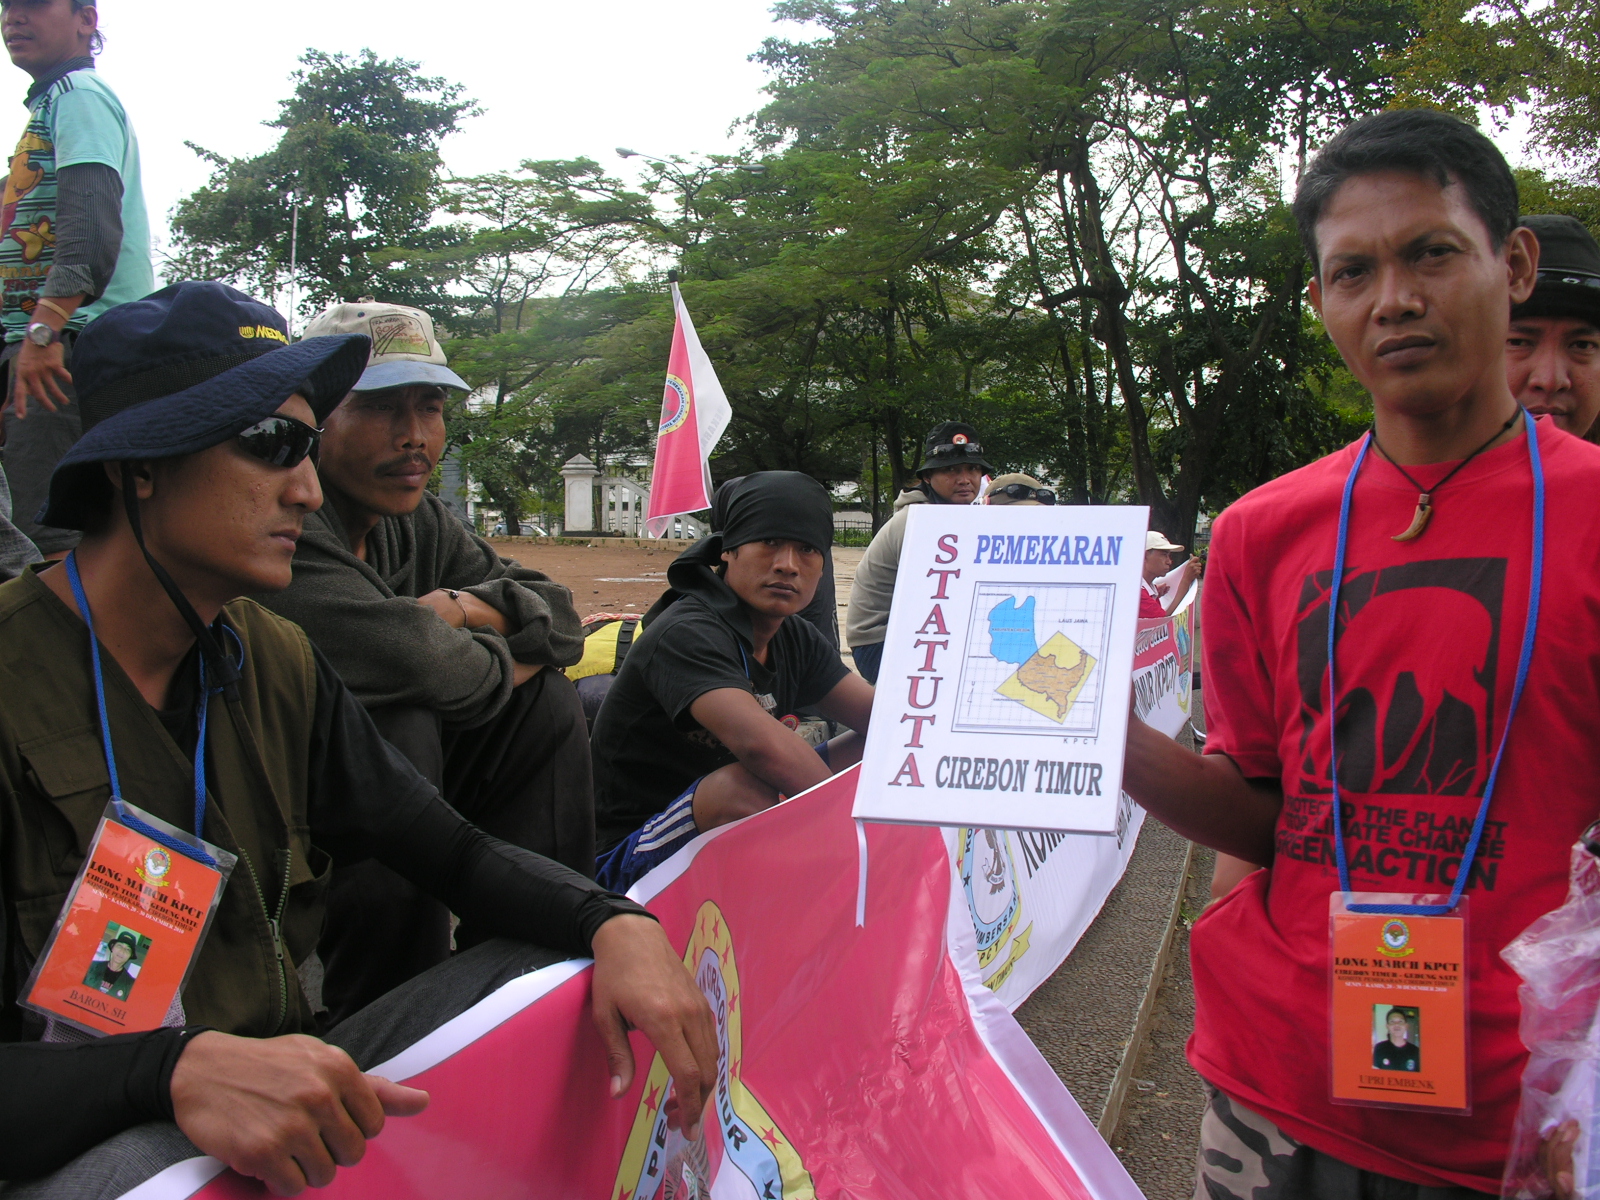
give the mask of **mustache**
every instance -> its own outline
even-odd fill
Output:
[[[425,455],[412,453],[403,455],[380,463],[376,468],[377,474],[386,474],[397,473],[401,467],[415,466],[420,467],[430,472],[435,464]]]

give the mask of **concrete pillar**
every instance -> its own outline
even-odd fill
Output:
[[[601,474],[592,461],[580,454],[568,460],[561,469],[564,482],[565,531],[572,533],[596,532],[598,528],[594,508],[594,484]]]
[[[473,523],[469,495],[470,482],[462,467],[458,449],[452,449],[440,462],[441,481],[438,496],[445,506],[462,523],[471,528]]]

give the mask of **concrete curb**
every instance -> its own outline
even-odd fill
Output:
[[[1152,819],[1147,818],[1125,874],[1065,962],[1017,1010],[1014,1015],[1097,1128],[1108,1129],[1117,1121],[1150,1024],[1150,1012],[1171,952],[1175,922],[1175,893],[1180,895],[1190,855],[1190,843]]]
[[[1175,887],[1164,934],[1153,962],[1149,981],[1135,1018],[1134,1025],[1120,1063],[1109,1087],[1105,1107],[1096,1125],[1101,1136],[1110,1142],[1120,1122],[1133,1074],[1150,1031],[1151,1020],[1158,992],[1166,976],[1194,860],[1195,848],[1191,841],[1185,854]]]

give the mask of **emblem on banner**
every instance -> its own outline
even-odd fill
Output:
[[[765,1200],[815,1200],[814,1184],[799,1155],[742,1079],[742,996],[731,933],[717,904],[708,900],[701,906],[684,958],[714,1012],[719,1040],[719,1078],[701,1140],[690,1143],[680,1131],[667,1128],[671,1078],[659,1053],[655,1056],[619,1167],[611,1200],[710,1200],[714,1183],[723,1175],[736,1175],[735,1189],[718,1194],[755,1196]]]
[[[664,435],[673,432],[680,428],[688,418],[692,405],[690,389],[685,381],[674,375],[668,374],[666,378],[666,387],[658,433]]]
[[[1023,910],[1008,831],[969,828],[959,831],[958,867],[976,936],[979,966],[985,984],[992,989],[1000,988],[1030,946],[1032,922],[1018,932]]]

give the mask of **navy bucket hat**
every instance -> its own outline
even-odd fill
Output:
[[[356,335],[309,338],[290,345],[285,320],[275,309],[230,287],[214,282],[183,282],[109,310],[86,326],[73,348],[72,371],[85,433],[59,461],[51,479],[49,498],[37,519],[47,525],[81,529],[104,512],[112,489],[100,463],[185,456],[219,445],[275,412],[292,393],[306,397],[319,424],[345,396],[366,367],[370,339]]]

